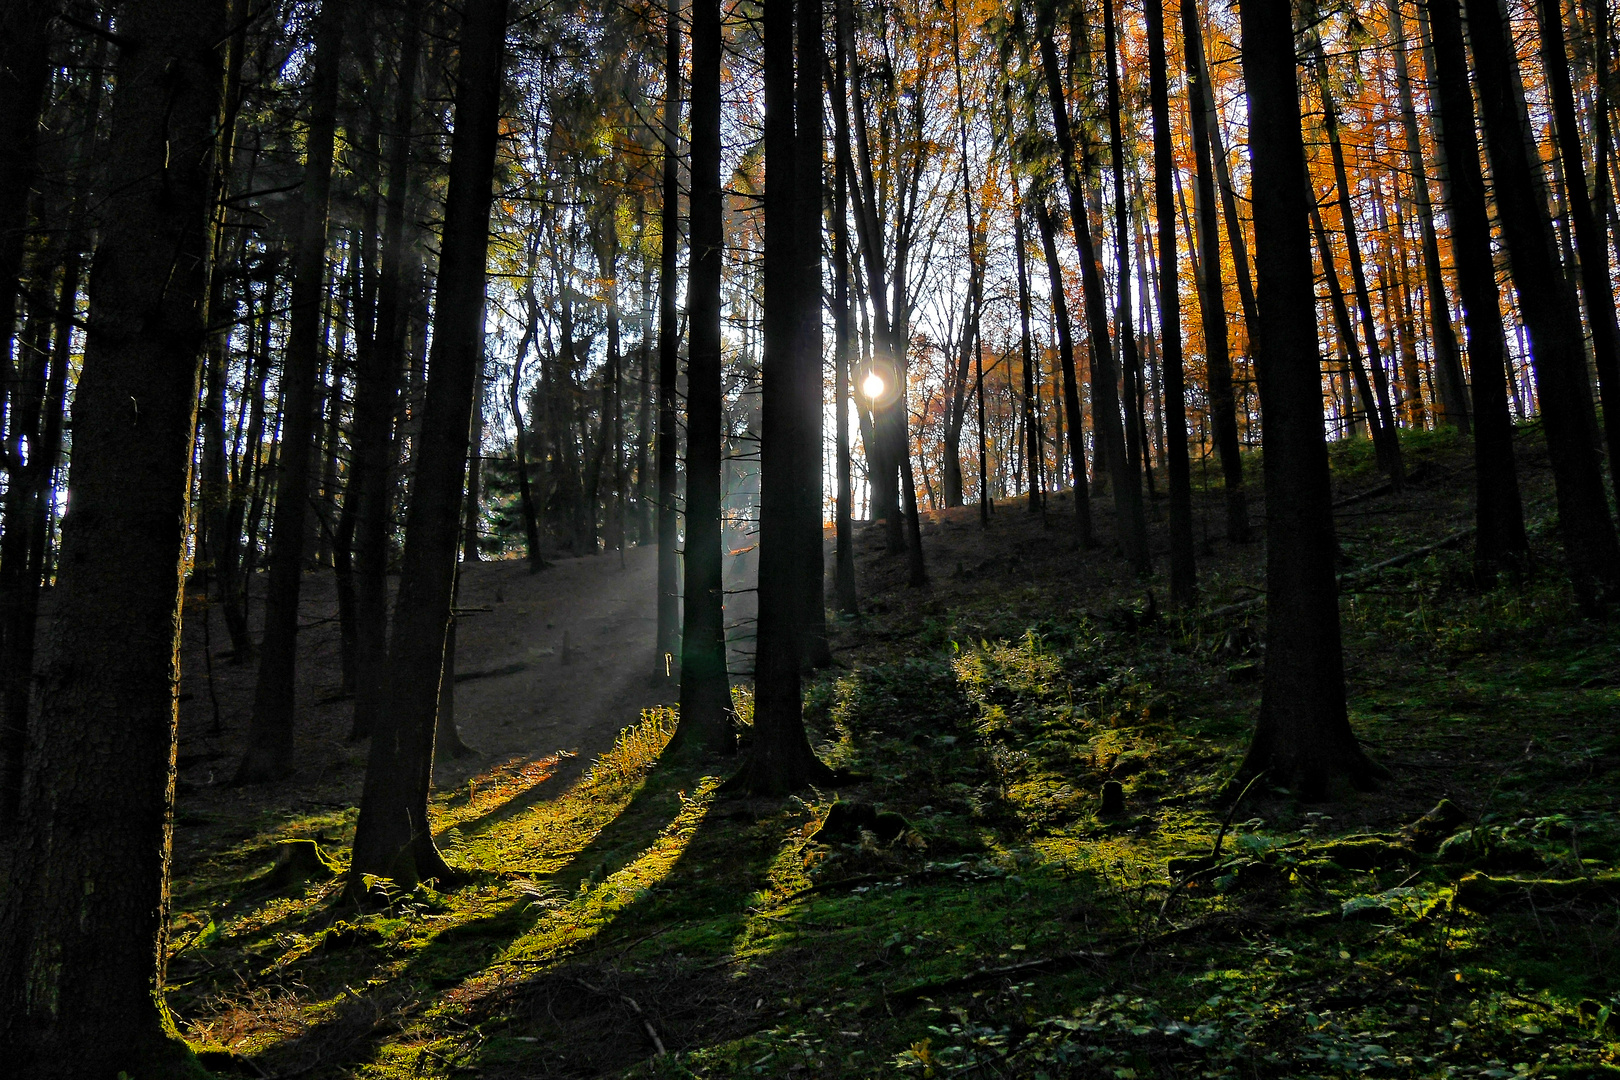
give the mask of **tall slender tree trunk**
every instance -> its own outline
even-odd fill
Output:
[[[692,0],[690,263],[688,274],[688,402],[684,569],[684,613],[681,648],[680,724],[671,750],[693,744],[722,754],[735,748],[726,660],[720,515],[722,458],[721,279],[723,252],[720,67],[722,43],[722,18],[719,0]]]
[[[1027,241],[1023,217],[1024,193],[1017,190],[1014,194],[1014,242],[1020,328],[1020,351],[1022,375],[1022,425],[1024,433],[1027,509],[1034,514],[1043,510],[1042,487],[1039,467],[1040,455],[1035,410],[1034,358],[1030,330],[1031,307],[1026,255]]]
[[[357,372],[354,412],[353,453],[345,501],[356,501],[354,555],[356,623],[356,689],[350,738],[367,737],[386,701],[387,572],[394,472],[397,452],[393,426],[407,351],[409,304],[407,266],[417,267],[420,256],[406,241],[405,227],[410,197],[410,143],[420,51],[422,0],[407,0],[400,32],[400,65],[390,128],[374,346],[363,369]]]
[[[1197,597],[1197,583],[1194,550],[1180,314],[1179,270],[1174,199],[1176,185],[1168,101],[1168,77],[1164,8],[1170,0],[1144,0],[1149,56],[1149,92],[1154,154],[1154,204],[1158,243],[1160,346],[1164,387],[1165,447],[1169,492],[1170,574],[1171,603],[1189,607]],[[1242,522],[1247,526],[1246,503]]]
[[[823,668],[832,662],[826,621],[823,462],[824,366],[822,237],[825,227],[823,73],[826,59],[823,41],[823,0],[796,0],[797,69],[794,86],[795,118],[793,234],[798,320],[792,406],[795,418],[794,493],[795,549],[800,595],[797,611],[801,626],[800,658],[809,668]]]
[[[320,334],[336,112],[343,33],[342,10],[331,0],[325,0],[318,22],[310,87],[310,111],[297,242],[294,250],[290,324],[282,378],[284,420],[261,653],[246,752],[235,775],[236,783],[258,783],[278,779],[291,771],[295,712],[298,616],[308,504],[311,452],[317,431],[314,396],[321,349]]]
[[[1113,0],[1103,0],[1107,87],[1107,106],[1114,195],[1114,243],[1116,256],[1117,288],[1115,311],[1115,339],[1118,343],[1124,399],[1126,447],[1132,485],[1137,491],[1136,501],[1141,502],[1139,473],[1147,473],[1148,491],[1152,492],[1151,468],[1146,447],[1145,426],[1142,421],[1142,380],[1141,359],[1131,313],[1129,255],[1130,251],[1129,206],[1126,196],[1126,162],[1122,129],[1118,34]]]
[[[1360,399],[1368,428],[1375,445],[1383,445],[1383,420],[1373,386],[1368,377],[1357,335],[1334,260],[1330,242],[1318,208],[1312,198],[1309,212],[1325,280],[1329,291],[1330,304],[1339,338],[1345,350],[1356,392]],[[1350,434],[1355,435],[1353,412],[1347,408],[1352,416]],[[1352,397],[1346,390],[1346,405],[1351,405]],[[1315,194],[1307,176],[1308,194]]]
[[[1616,493],[1620,495],[1620,469],[1612,467],[1616,454],[1620,454],[1620,329],[1616,325],[1615,299],[1610,276],[1607,239],[1594,216],[1588,189],[1581,128],[1577,120],[1563,30],[1563,4],[1557,0],[1538,0],[1537,9],[1547,89],[1552,103],[1559,157],[1563,167],[1565,202],[1579,259],[1579,277],[1593,356],[1598,375],[1604,434],[1611,462],[1610,479]]]
[[[1477,530],[1475,553],[1476,576],[1487,583],[1500,571],[1522,569],[1529,554],[1512,442],[1512,418],[1509,410],[1507,361],[1500,299],[1491,248],[1492,240],[1458,0],[1427,0],[1433,38],[1434,96],[1449,174],[1446,212],[1449,219],[1471,363]]]
[[[849,201],[847,151],[849,138],[847,109],[835,107],[835,197],[833,221],[834,252],[835,402],[837,492],[835,512],[835,593],[838,610],[847,616],[859,613],[854,561],[852,520],[853,494],[849,421],[852,330],[850,308],[850,256],[848,230]],[[834,102],[845,101],[847,62],[843,34],[835,34],[835,62],[832,95]]]
[[[1074,487],[1076,530],[1076,546],[1082,550],[1094,547],[1089,489],[1087,478],[1080,393],[1075,361],[1072,325],[1061,264],[1055,241],[1055,225],[1044,196],[1035,200],[1036,217],[1046,264],[1061,367],[1065,408],[1068,416],[1068,451]],[[982,429],[982,392],[980,401]]]
[[[794,0],[766,0],[763,14],[765,191],[764,198],[762,410],[759,570],[754,729],[744,766],[731,783],[754,794],[779,794],[831,780],[831,772],[810,749],[803,720],[801,669],[805,629],[801,538],[795,534],[804,525],[803,455],[806,450],[804,401],[807,367],[819,378],[819,213],[815,232],[803,236],[797,231],[806,223],[798,201],[807,170],[799,170],[797,156],[809,147],[795,132]],[[813,98],[818,116],[820,5],[812,0],[799,0],[797,13],[811,39],[800,43],[800,79],[817,87]],[[813,298],[804,293],[810,252],[813,247],[818,287]],[[806,322],[813,302],[817,324],[815,356],[810,354]],[[814,176],[819,181],[819,152]],[[811,120],[801,111],[798,121]]]
[[[1358,236],[1359,230],[1351,203],[1351,194],[1338,123],[1337,107],[1329,86],[1325,57],[1318,43],[1315,60],[1316,80],[1323,108],[1325,124],[1334,171],[1338,204],[1373,390],[1373,401],[1378,421],[1376,427],[1369,422],[1381,464],[1397,491],[1403,485],[1404,475],[1396,418],[1390,401],[1387,372],[1382,357]],[[1330,257],[1324,245],[1324,265]]]
[[[64,549],[18,820],[0,912],[0,1038],[10,1072],[39,1080],[110,1076],[202,1076],[163,1004],[176,743],[179,640],[187,515],[201,367],[205,350],[214,186],[210,163],[221,105],[226,6],[218,0],[167,0],[132,6],[123,16],[107,161],[110,174],[124,179],[103,195],[85,359],[76,392],[71,508],[63,527]]]
[[[1200,274],[1197,279],[1205,352],[1206,385],[1213,435],[1221,466],[1225,493],[1227,538],[1236,544],[1250,540],[1247,500],[1233,394],[1225,293],[1221,270],[1211,139],[1211,111],[1206,108],[1208,69],[1203,56],[1202,33],[1194,0],[1181,0],[1183,36],[1186,46],[1189,109],[1195,165],[1195,208]]]
[[[1524,321],[1530,335],[1536,387],[1554,474],[1561,536],[1577,604],[1586,614],[1600,611],[1620,593],[1620,551],[1602,482],[1597,428],[1586,370],[1583,337],[1575,298],[1554,255],[1555,242],[1538,173],[1529,156],[1522,101],[1513,82],[1514,63],[1498,0],[1465,0],[1470,44],[1502,232]]]
[[[389,878],[401,889],[432,878],[444,881],[454,876],[433,843],[427,812],[447,636],[452,615],[457,546],[474,390],[481,375],[487,248],[504,63],[507,0],[467,0],[459,38],[460,57],[432,346],[413,499],[406,524],[406,540],[388,659],[391,707],[376,718],[348,882],[348,897],[358,901],[372,894],[367,875]]]
[[[1338,605],[1330,480],[1324,433],[1307,197],[1291,3],[1246,3],[1241,7],[1242,62],[1249,107],[1250,145],[1254,190],[1269,193],[1254,203],[1260,380],[1266,500],[1267,651],[1258,723],[1239,779],[1263,773],[1306,797],[1320,797],[1343,780],[1362,788],[1370,784],[1379,770],[1363,753],[1348,723]]]
[[[1151,558],[1147,543],[1145,515],[1140,488],[1131,472],[1127,457],[1107,315],[1107,304],[1102,285],[1100,266],[1092,236],[1060,75],[1058,59],[1050,27],[1043,28],[1040,37],[1041,57],[1070,204],[1071,218],[1079,250],[1093,373],[1093,426],[1100,456],[1105,456],[1113,486],[1119,537],[1127,560],[1140,575],[1151,571]]]
[[[679,225],[680,59],[680,3],[671,3],[666,22],[665,81],[659,301],[659,360],[656,462],[657,474],[657,531],[658,541],[657,584],[656,664],[668,676],[674,659],[680,654],[680,562],[676,492],[678,478],[677,389],[679,354],[679,327],[676,298]]]
[[[1454,425],[1467,434],[1471,429],[1465,380],[1458,341],[1452,325],[1443,277],[1429,186],[1428,171],[1412,93],[1400,0],[1386,0],[1389,37],[1393,53],[1406,156],[1413,184],[1413,198],[1420,228],[1426,290],[1429,297],[1430,334],[1434,352],[1437,398],[1437,419],[1441,424]],[[1436,130],[1437,141],[1444,141],[1443,128]],[[1439,159],[1446,160],[1443,147]]]

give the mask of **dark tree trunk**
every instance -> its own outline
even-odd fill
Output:
[[[671,674],[673,659],[680,654],[680,554],[677,549],[678,515],[676,504],[678,476],[677,389],[679,354],[679,327],[676,296],[679,219],[680,63],[681,59],[679,2],[671,4],[666,23],[665,90],[663,133],[664,146],[661,203],[661,243],[659,271],[659,355],[657,437],[656,442],[658,559],[656,665],[666,676]]]
[[[1536,387],[1554,474],[1561,536],[1577,604],[1585,614],[1600,611],[1620,593],[1620,550],[1602,481],[1597,427],[1586,370],[1583,336],[1574,295],[1554,255],[1555,244],[1539,176],[1528,155],[1522,103],[1513,84],[1514,62],[1498,0],[1465,0],[1475,75],[1501,226],[1524,321],[1530,336]]]
[[[212,153],[223,88],[219,43],[225,35],[225,5],[217,0],[170,0],[132,6],[124,15],[107,161],[110,174],[124,179],[103,195],[101,236],[94,263],[86,356],[76,392],[72,490],[50,639],[40,684],[37,728],[31,738],[19,819],[0,919],[0,1037],[11,1073],[41,1080],[112,1076],[201,1076],[163,1004],[177,716],[178,652],[187,513],[201,365],[206,343],[207,274],[212,247]]]
[[[390,130],[374,343],[368,362],[357,373],[354,412],[353,452],[346,499],[356,501],[354,555],[356,643],[356,686],[350,738],[368,737],[385,703],[388,599],[387,570],[394,472],[397,456],[393,426],[407,347],[408,297],[406,263],[421,258],[406,242],[405,229],[410,190],[410,143],[420,51],[422,0],[409,0],[405,7],[400,36],[400,66]]]
[[[721,302],[720,295],[723,252],[720,119],[721,12],[719,0],[693,0],[692,25],[690,264],[688,275],[688,402],[684,569],[684,615],[681,654],[680,723],[675,742],[730,753],[735,747],[726,661],[720,516],[722,459]]]
[[[527,429],[520,407],[522,374],[528,350],[536,345],[540,308],[533,284],[535,275],[538,271],[538,237],[531,237],[529,244],[528,275],[524,283],[525,323],[514,357],[508,400],[514,423],[514,453],[519,492],[520,509],[525,533],[526,554],[531,574],[546,566],[541,552],[538,516],[528,472]]]
[[[1457,0],[1427,0],[1433,35],[1434,95],[1449,177],[1446,212],[1450,223],[1471,363],[1477,530],[1474,564],[1481,581],[1489,581],[1500,571],[1523,570],[1529,552],[1512,444],[1512,418],[1509,410],[1507,361],[1499,291],[1491,249],[1491,230],[1477,138],[1473,97],[1468,79],[1467,58]]]
[[[1201,273],[1197,280],[1205,350],[1207,389],[1214,440],[1221,464],[1226,502],[1227,536],[1233,543],[1246,543],[1250,538],[1246,492],[1232,389],[1232,376],[1224,287],[1222,282],[1210,132],[1210,111],[1205,109],[1207,66],[1203,58],[1202,35],[1194,0],[1180,0],[1185,45],[1189,108],[1196,173],[1196,229]]]
[[[1129,258],[1130,244],[1125,179],[1127,169],[1122,132],[1117,33],[1113,0],[1103,0],[1107,86],[1107,107],[1114,194],[1114,237],[1117,260],[1117,290],[1115,310],[1115,338],[1119,345],[1124,401],[1126,448],[1130,479],[1139,507],[1142,500],[1140,491],[1141,473],[1147,473],[1148,493],[1152,494],[1152,480],[1142,419],[1141,360],[1131,315]],[[1144,553],[1138,573],[1150,572],[1143,520]]]
[[[854,562],[852,516],[853,497],[849,421],[852,329],[851,325],[849,288],[848,193],[846,173],[840,158],[835,165],[834,254],[834,281],[833,314],[835,326],[835,412],[837,485],[835,515],[835,594],[838,610],[845,615],[855,615],[859,612]],[[844,93],[845,63],[842,38],[835,42],[836,55],[834,96],[840,96]],[[847,141],[843,114],[836,114],[839,130],[834,134],[837,144]]]
[[[435,309],[436,322],[425,397],[421,441],[388,657],[389,709],[376,717],[348,884],[348,897],[359,901],[369,895],[368,874],[388,878],[406,890],[420,881],[454,876],[433,843],[427,813],[441,685],[457,567],[456,555],[474,390],[481,375],[487,249],[503,72],[507,0],[468,0],[462,22],[448,186]]]
[[[1030,297],[1026,255],[1027,241],[1023,218],[1024,194],[1020,191],[1014,191],[1014,241],[1020,327],[1020,353],[1022,364],[1022,415],[1024,432],[1027,509],[1033,514],[1043,510],[1042,488],[1039,467],[1041,455],[1035,412],[1034,358],[1030,330]]]
[[[288,338],[282,378],[284,420],[261,651],[247,750],[234,778],[238,784],[276,780],[291,771],[295,710],[298,607],[302,575],[312,449],[317,431],[314,392],[318,373],[330,195],[343,21],[333,0],[325,0],[316,28],[315,52],[310,83],[310,115],[297,240],[294,252]]]
[[[479,545],[481,510],[482,449],[484,423],[483,412],[484,390],[484,357],[480,346],[479,367],[472,394],[467,473],[466,477],[462,535],[461,540],[462,562],[480,562]]]
[[[822,301],[823,295],[822,236],[825,218],[823,164],[823,76],[826,60],[823,38],[823,0],[796,0],[797,67],[795,85],[793,253],[797,277],[797,338],[791,406],[795,419],[794,489],[795,569],[799,577],[798,617],[801,625],[800,658],[810,668],[822,668],[832,663],[826,624],[823,464],[824,387]]]
[[[1579,258],[1580,282],[1595,365],[1598,373],[1603,427],[1611,465],[1611,484],[1620,495],[1620,470],[1613,467],[1616,454],[1620,454],[1620,355],[1620,330],[1616,326],[1615,296],[1612,289],[1605,232],[1594,218],[1588,190],[1580,126],[1577,120],[1563,30],[1563,4],[1554,0],[1538,0],[1537,9],[1546,82],[1553,109],[1559,154],[1563,166],[1565,202]]]
[[[1179,274],[1174,197],[1175,176],[1168,106],[1168,79],[1163,10],[1169,0],[1144,0],[1149,56],[1149,91],[1154,153],[1154,199],[1158,244],[1158,308],[1160,323],[1161,368],[1164,381],[1165,448],[1169,489],[1170,577],[1171,603],[1189,607],[1198,595],[1193,535],[1180,312]],[[1242,523],[1247,526],[1246,499]]]
[[[810,749],[803,720],[801,668],[806,624],[802,567],[804,511],[805,402],[796,399],[804,393],[807,367],[819,382],[819,214],[815,233],[799,235],[804,220],[797,202],[804,173],[798,169],[797,154],[806,148],[795,132],[794,0],[766,0],[763,17],[765,190],[764,199],[762,411],[759,566],[754,728],[746,759],[732,785],[755,794],[780,794],[832,779],[830,771]],[[815,303],[817,352],[810,356],[805,323],[813,300],[804,291],[811,248],[818,268]],[[802,82],[815,81],[818,111],[820,63],[809,59],[801,41]],[[800,0],[800,19],[815,19],[813,46],[819,42],[819,3]]]
[[[1093,428],[1098,447],[1096,453],[1105,459],[1113,486],[1119,537],[1127,560],[1140,575],[1152,570],[1142,496],[1127,459],[1117,379],[1110,342],[1106,298],[1103,291],[1100,266],[1092,236],[1060,75],[1055,45],[1049,26],[1039,35],[1042,63],[1070,205],[1071,219],[1079,251],[1093,374]]]
[[[1305,169],[1291,4],[1250,2],[1241,8],[1242,60],[1249,105],[1250,145],[1254,190],[1269,193],[1254,202],[1259,326],[1258,373],[1260,381],[1266,505],[1267,652],[1258,725],[1239,777],[1263,773],[1307,798],[1320,797],[1342,780],[1366,787],[1380,770],[1363,753],[1348,723],[1339,621],[1330,481],[1325,441],[1306,190],[1301,181]]]
[[[1351,193],[1338,125],[1336,104],[1329,87],[1325,57],[1318,43],[1315,61],[1316,79],[1324,113],[1324,120],[1334,171],[1337,196],[1349,263],[1372,381],[1373,397],[1378,423],[1371,426],[1379,460],[1397,491],[1403,485],[1404,476],[1397,423],[1390,401],[1387,372],[1383,363],[1358,236],[1359,232],[1351,203]],[[1330,255],[1323,245],[1323,259],[1326,266]]]
[[[1389,37],[1393,49],[1398,93],[1409,172],[1412,178],[1414,202],[1420,226],[1426,288],[1429,299],[1430,330],[1434,351],[1438,423],[1456,426],[1467,435],[1471,426],[1459,344],[1450,317],[1442,271],[1425,159],[1411,87],[1400,0],[1386,0]],[[1436,127],[1437,140],[1442,144],[1438,160],[1446,161],[1444,126]]]
[[[1035,199],[1037,226],[1041,236],[1047,271],[1063,381],[1064,404],[1069,420],[1068,452],[1074,481],[1076,544],[1082,550],[1094,546],[1084,447],[1084,437],[1079,386],[1074,355],[1073,332],[1063,275],[1055,240],[1055,224],[1044,197]]]
[[[1384,421],[1373,386],[1368,377],[1355,327],[1352,321],[1327,234],[1307,175],[1307,193],[1310,197],[1309,216],[1315,235],[1324,277],[1328,286],[1330,302],[1338,335],[1346,353],[1350,369],[1372,439],[1378,448],[1386,445],[1383,429]],[[1380,463],[1387,459],[1379,452]]]

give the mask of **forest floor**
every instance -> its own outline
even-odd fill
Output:
[[[834,665],[808,684],[806,716],[821,755],[854,775],[848,787],[772,801],[719,794],[729,762],[664,760],[670,690],[633,658],[650,653],[651,552],[572,561],[531,577],[519,563],[475,567],[464,582],[461,638],[456,717],[480,756],[441,766],[433,813],[442,848],[472,881],[451,891],[420,888],[369,915],[336,910],[337,878],[290,879],[273,868],[281,840],[314,839],[341,865],[353,825],[364,748],[347,744],[335,669],[309,665],[298,775],[274,791],[224,785],[251,691],[250,670],[213,662],[226,734],[213,739],[200,636],[189,633],[169,1002],[181,1029],[219,1073],[283,1077],[898,1076],[1069,1077],[1512,1077],[1620,1073],[1620,624],[1581,621],[1563,581],[1545,453],[1534,427],[1519,431],[1519,460],[1538,573],[1482,592],[1469,574],[1470,455],[1447,435],[1410,437],[1406,491],[1385,492],[1363,442],[1333,448],[1351,722],[1390,776],[1377,791],[1314,804],[1255,787],[1234,805],[1218,799],[1243,753],[1258,702],[1264,543],[1227,544],[1219,491],[1198,494],[1201,607],[1168,611],[1163,574],[1138,582],[1109,549],[1075,551],[1066,495],[1036,513],[1010,502],[982,529],[975,507],[929,514],[923,531],[932,585],[915,591],[877,528],[857,533],[862,615],[833,622]],[[1124,810],[1104,815],[1098,794],[1110,779],[1123,785]],[[1109,498],[1093,499],[1099,537],[1114,535]],[[1258,461],[1251,458],[1251,520],[1263,520]],[[1162,519],[1153,524],[1158,563],[1167,544]],[[561,630],[581,656],[561,664]]]

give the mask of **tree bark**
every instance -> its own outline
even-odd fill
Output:
[[[812,368],[819,382],[819,347],[812,357],[804,327],[812,302],[819,329],[819,286],[813,299],[804,292],[809,248],[813,247],[819,268],[819,228],[807,237],[798,234],[804,223],[798,202],[801,173],[796,159],[805,146],[795,133],[794,0],[767,0],[763,12],[765,193],[764,198],[762,410],[757,643],[755,658],[755,706],[753,732],[743,767],[730,783],[751,793],[777,795],[831,779],[831,772],[810,749],[803,720],[801,666],[805,627],[802,576],[798,567],[806,555],[797,532],[803,525],[804,403],[795,399],[805,391],[805,368]],[[799,0],[799,18],[815,20],[813,46],[819,39],[819,3]],[[813,75],[819,88],[820,59],[813,62]],[[801,58],[811,67],[801,40]]]
[[[1379,769],[1363,753],[1348,723],[1339,621],[1330,479],[1324,434],[1307,199],[1291,3],[1246,3],[1241,7],[1242,61],[1249,106],[1253,190],[1269,193],[1254,203],[1257,301],[1261,338],[1258,351],[1267,513],[1267,652],[1258,725],[1240,773],[1241,780],[1262,773],[1306,798],[1320,797],[1344,779],[1358,787],[1370,785]]]
[[[284,419],[260,661],[246,751],[235,776],[235,783],[259,783],[279,779],[291,771],[295,712],[298,617],[308,505],[311,453],[317,430],[314,391],[318,373],[330,194],[343,30],[341,10],[326,0],[315,28],[315,52],[310,83],[310,110],[297,239],[294,251],[288,338],[282,378]]]
[[[1477,577],[1487,583],[1501,570],[1523,570],[1529,552],[1513,449],[1512,417],[1509,410],[1505,340],[1499,292],[1491,249],[1491,233],[1458,0],[1425,0],[1433,35],[1434,105],[1439,114],[1449,178],[1446,211],[1449,220],[1471,365],[1477,527],[1474,558]]]
[[[659,360],[656,459],[657,478],[658,594],[657,598],[656,665],[667,677],[671,673],[672,661],[680,654],[680,554],[677,549],[678,519],[676,500],[678,477],[677,388],[679,356],[679,326],[676,301],[679,218],[680,60],[680,3],[672,1],[666,22],[665,81],[659,301]]]
[[[824,372],[822,235],[825,228],[823,74],[825,66],[822,0],[796,0],[797,63],[794,90],[795,125],[793,235],[797,284],[796,305],[798,317],[794,390],[791,405],[795,413],[794,504],[796,564],[800,594],[797,609],[801,627],[800,656],[803,664],[816,670],[832,663],[826,622],[823,463]]]
[[[1546,82],[1555,122],[1556,138],[1564,176],[1564,198],[1578,256],[1579,276],[1593,356],[1598,375],[1603,429],[1611,463],[1611,486],[1620,495],[1620,470],[1613,467],[1614,456],[1620,452],[1620,354],[1620,331],[1616,325],[1615,299],[1611,283],[1606,236],[1594,217],[1588,189],[1580,126],[1577,120],[1563,30],[1563,5],[1555,0],[1538,0],[1537,9]]]
[[[1598,613],[1620,593],[1620,551],[1602,482],[1597,428],[1586,370],[1583,339],[1576,300],[1558,263],[1540,177],[1528,154],[1523,105],[1514,84],[1514,62],[1498,0],[1465,0],[1475,75],[1501,226],[1524,321],[1530,336],[1536,387],[1554,474],[1561,536],[1577,605],[1586,614]]]
[[[368,876],[384,877],[406,890],[420,881],[454,877],[434,844],[426,815],[446,641],[452,613],[458,537],[474,390],[481,374],[487,249],[503,72],[507,0],[468,0],[462,22],[448,186],[435,309],[436,322],[425,395],[421,442],[389,652],[390,709],[376,718],[346,895],[357,901],[373,894]]]
[[[1207,392],[1214,438],[1221,465],[1225,495],[1228,540],[1244,544],[1250,539],[1247,500],[1232,388],[1232,376],[1224,286],[1222,281],[1210,131],[1210,111],[1204,106],[1213,93],[1204,85],[1209,75],[1203,54],[1202,33],[1194,0],[1181,0],[1196,185],[1195,214],[1201,273],[1197,279],[1205,351]]]
[[[1452,325],[1442,271],[1425,158],[1411,87],[1400,0],[1386,0],[1389,34],[1392,45],[1406,154],[1413,183],[1413,197],[1420,227],[1426,289],[1429,297],[1430,331],[1434,349],[1437,398],[1437,419],[1441,424],[1454,425],[1467,435],[1471,429],[1465,380],[1458,341]],[[1444,141],[1443,126],[1436,129],[1437,141]],[[1443,148],[1439,160],[1446,159]]]
[[[692,0],[690,263],[688,274],[688,401],[684,571],[684,614],[681,650],[680,722],[671,750],[693,745],[727,754],[735,748],[726,660],[720,515],[722,458],[721,283],[723,248],[720,75],[722,20],[719,0]]]
[[[1045,27],[1040,36],[1041,57],[1070,204],[1071,218],[1079,250],[1093,373],[1093,426],[1101,457],[1105,457],[1113,486],[1119,537],[1126,558],[1140,575],[1151,571],[1151,560],[1147,543],[1145,515],[1140,488],[1129,469],[1108,323],[1107,304],[1085,202],[1051,28]]]
[[[1014,241],[1020,329],[1020,350],[1022,374],[1022,414],[1025,449],[1026,497],[1028,512],[1038,513],[1043,510],[1042,484],[1039,469],[1041,454],[1035,414],[1035,399],[1034,360],[1030,329],[1031,307],[1026,255],[1027,241],[1023,217],[1024,196],[1022,191],[1014,191]]]
[[[845,153],[835,152],[835,201],[833,221],[834,250],[835,402],[837,492],[835,512],[835,596],[839,612],[852,616],[859,612],[854,560],[852,516],[853,505],[852,470],[849,423],[852,330],[850,308],[850,258],[848,228],[848,176]],[[846,60],[844,36],[835,33],[835,67],[832,94],[834,102],[843,102],[846,90]],[[847,109],[835,108],[835,147],[847,147],[849,135]]]
[[[1074,355],[1073,332],[1064,279],[1055,240],[1055,224],[1044,197],[1035,200],[1036,217],[1046,263],[1063,380],[1064,403],[1068,417],[1068,451],[1074,483],[1076,547],[1087,550],[1095,545],[1092,529],[1090,499],[1084,448],[1084,435],[1079,387]],[[981,392],[981,424],[982,428],[982,396]]]
[[[1339,210],[1372,383],[1378,425],[1372,428],[1379,461],[1397,491],[1404,484],[1404,468],[1401,458],[1398,428],[1389,396],[1388,377],[1382,358],[1358,236],[1359,231],[1352,207],[1348,177],[1338,125],[1336,104],[1328,83],[1327,64],[1319,42],[1315,59],[1316,79],[1324,113],[1324,119],[1334,171]],[[1324,265],[1329,257],[1324,245]]]
[[[76,394],[71,509],[65,521],[55,609],[24,782],[18,830],[0,917],[0,1040],[12,1072],[40,1080],[94,1076],[201,1076],[163,1004],[177,716],[178,655],[186,525],[201,366],[205,348],[214,184],[210,164],[222,96],[225,5],[217,0],[168,0],[134,6],[124,14],[107,160],[110,174],[124,179],[105,194],[93,274],[86,355]]]
[[[1175,178],[1168,103],[1168,77],[1163,8],[1169,0],[1144,0],[1149,56],[1149,92],[1154,154],[1154,203],[1157,232],[1161,367],[1164,383],[1165,450],[1169,488],[1170,594],[1172,605],[1190,606],[1197,597],[1197,583],[1194,550],[1180,312],[1179,271],[1174,200]],[[1247,526],[1246,499],[1242,522]],[[1055,263],[1054,253],[1049,250],[1049,262]]]

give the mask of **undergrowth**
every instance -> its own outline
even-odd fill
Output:
[[[988,587],[893,631],[903,615],[840,631],[865,646],[808,685],[806,715],[823,758],[852,775],[849,786],[776,802],[719,795],[728,762],[693,767],[659,760],[676,717],[651,709],[571,788],[548,787],[553,761],[506,765],[434,800],[440,844],[473,881],[451,892],[419,887],[370,915],[337,910],[338,878],[272,890],[276,840],[307,837],[337,856],[353,832],[353,811],[335,808],[265,823],[177,884],[171,1006],[211,1067],[247,1075],[393,1077],[527,1076],[1428,1077],[1590,1076],[1620,1071],[1620,917],[1616,628],[1577,619],[1555,571],[1481,591],[1462,552],[1443,551],[1358,584],[1342,606],[1354,728],[1395,777],[1376,795],[1316,806],[1260,786],[1232,805],[1220,801],[1252,718],[1264,650],[1239,614],[1221,622],[1128,601],[1099,611]],[[818,831],[836,801],[867,806],[892,827]],[[1535,539],[1544,567],[1556,564],[1554,537],[1541,527]],[[1100,793],[1117,782],[1124,809],[1104,815]]]

